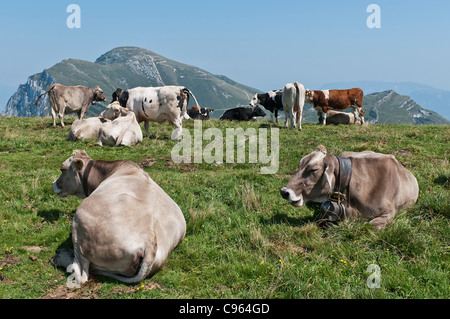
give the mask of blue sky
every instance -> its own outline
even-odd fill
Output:
[[[29,1],[16,0],[3,3],[0,9],[0,106],[4,108],[8,99],[30,75],[41,72],[66,58],[74,58],[93,61],[102,54],[118,46],[138,46],[183,63],[194,65],[216,74],[223,74],[238,82],[263,90],[277,89],[289,82],[298,81],[311,88],[332,82],[366,80],[389,81],[414,81],[450,91],[450,1],[444,0],[395,0],[343,0],[293,1],[246,0],[136,1],[63,0]],[[66,26],[67,6],[73,2],[81,7],[81,29],[70,29]],[[366,24],[367,16],[366,8],[373,2],[381,7],[381,29],[369,29]]]

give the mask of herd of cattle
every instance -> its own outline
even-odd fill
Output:
[[[76,151],[61,165],[61,175],[52,185],[53,191],[63,197],[71,195],[84,199],[77,210],[72,223],[73,249],[59,250],[53,260],[55,264],[71,270],[77,284],[82,285],[88,280],[90,271],[112,277],[127,283],[136,283],[160,270],[164,265],[169,255],[185,236],[186,224],[181,208],[141,168],[131,161],[123,160],[112,162],[91,159],[85,151]],[[301,159],[297,171],[289,182],[280,191],[280,195],[295,207],[303,206],[305,202],[312,201],[321,203],[322,221],[327,224],[362,215],[377,231],[389,224],[397,212],[412,205],[417,201],[419,189],[416,178],[398,162],[394,156],[370,152],[346,152],[336,156],[328,153],[325,147],[321,145],[316,150]],[[119,88],[113,94],[113,100],[99,116],[83,119],[91,104],[107,100],[101,88],[71,87],[55,84],[37,98],[49,93],[54,127],[57,113],[63,126],[63,114],[78,112],[79,119],[72,124],[67,140],[98,139],[98,144],[107,146],[134,145],[144,139],[139,123],[143,122],[147,136],[149,136],[149,123],[167,121],[176,127],[171,139],[181,140],[182,120],[187,119],[209,119],[212,110],[200,107],[195,97],[190,90],[183,86],[139,87],[123,91]],[[283,89],[255,95],[250,102],[250,107],[227,110],[220,119],[246,121],[266,115],[260,105],[272,114],[272,121],[278,119],[278,111],[282,109],[286,113],[285,127],[302,129],[301,125],[304,102],[313,104],[318,113],[319,123],[364,124],[363,93],[361,89],[339,90],[306,90],[301,83],[288,83]],[[195,100],[196,106],[187,110],[190,96]],[[353,113],[342,112],[352,107]]]

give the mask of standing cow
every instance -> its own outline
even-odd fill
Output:
[[[180,140],[182,135],[182,119],[189,119],[187,112],[187,106],[189,102],[189,94],[193,97],[198,107],[198,103],[193,94],[185,86],[165,86],[161,87],[137,87],[123,92],[119,99],[121,106],[135,113],[138,123],[145,121],[146,136],[150,137],[149,128],[149,122],[155,122],[162,123],[166,120],[177,128],[172,135],[172,140]]]
[[[53,191],[62,197],[73,195],[83,199],[76,211],[71,228],[72,232],[73,250],[65,249],[59,250],[53,260],[55,264],[72,272],[78,288],[87,281],[91,272],[111,277],[126,283],[136,283],[157,272],[164,266],[169,255],[185,236],[186,224],[183,214],[179,207],[160,186],[151,179],[146,172],[133,162],[124,160],[111,162],[91,159],[84,151],[74,151],[73,155],[62,164],[61,175],[53,184]]]
[[[274,122],[274,117],[275,115],[275,120],[278,124],[278,111],[283,110],[282,97],[283,90],[272,90],[263,94],[255,94],[250,102],[250,106],[253,107],[257,106],[259,104],[263,106],[266,109],[271,112],[271,121]]]
[[[101,89],[97,86],[94,88],[83,86],[66,86],[59,84],[53,84],[48,90],[40,95],[35,103],[36,106],[39,102],[41,97],[48,93],[49,95],[49,99],[53,121],[53,127],[56,127],[56,113],[58,114],[62,127],[64,127],[63,117],[65,114],[78,113],[78,118],[82,119],[84,115],[89,109],[90,105],[100,101],[106,101],[106,97]]]
[[[301,123],[302,121],[302,115],[305,99],[305,89],[303,85],[297,82],[286,84],[283,90],[282,95],[282,103],[285,114],[285,129],[290,121],[290,129],[292,129],[298,125],[298,130],[301,131],[302,129]]]
[[[322,125],[326,125],[326,120],[328,111],[331,110],[344,111],[352,108],[355,118],[361,117],[361,124],[364,124],[363,95],[363,91],[359,87],[346,90],[306,90],[306,96],[305,101],[308,103],[313,105],[322,121]]]
[[[307,201],[324,202],[332,196],[344,202],[343,206],[338,206],[339,209],[327,210],[324,218],[332,222],[351,217],[361,215],[366,219],[378,230],[389,224],[393,219],[397,211],[404,209],[414,204],[418,197],[419,189],[417,181],[413,174],[403,167],[394,156],[377,153],[371,151],[357,152],[344,152],[337,157],[328,153],[323,145],[319,145],[315,151],[301,159],[296,173],[293,177],[280,192],[282,197],[290,202],[295,207],[303,206]]]

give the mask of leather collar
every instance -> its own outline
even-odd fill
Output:
[[[339,204],[346,202],[346,206],[348,207],[350,198],[349,197],[349,191],[352,172],[352,168],[351,159],[349,158],[340,157],[336,156],[338,160],[339,164],[339,169],[335,185],[334,190],[329,196],[329,200],[335,201]]]

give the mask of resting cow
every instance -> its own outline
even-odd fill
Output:
[[[264,111],[258,106],[248,108],[240,107],[227,110],[220,118],[221,121],[226,120],[248,121],[252,120],[256,117],[263,117],[266,115]]]
[[[104,145],[113,147],[124,146],[132,146],[138,143],[142,142],[143,138],[141,127],[137,121],[134,113],[125,109],[122,113],[126,115],[121,116],[110,122],[105,123],[100,127],[98,135],[99,142],[98,140],[99,145]]]
[[[195,107],[193,107],[187,110],[187,112],[188,116],[192,119],[196,120],[209,120],[210,118],[210,114],[214,112],[214,110],[212,109],[207,108],[203,107],[199,108]]]
[[[115,119],[122,115],[127,115],[122,113],[127,109],[123,109],[117,101],[108,105],[102,113],[97,117],[93,117],[85,119],[81,119],[74,121],[72,125],[68,134],[67,141],[75,141],[89,139],[98,139],[99,131],[103,124],[107,122]]]
[[[138,123],[145,122],[146,137],[150,137],[149,128],[149,121],[161,123],[167,121],[176,127],[171,140],[180,140],[182,135],[182,119],[189,119],[187,112],[187,108],[189,101],[189,94],[193,97],[198,107],[198,104],[193,94],[186,87],[180,86],[165,86],[161,87],[139,87],[128,90],[122,93],[119,99],[121,106],[135,113]]]
[[[330,125],[332,124],[337,125],[342,124],[346,125],[361,124],[361,120],[358,116],[357,118],[353,113],[345,112],[341,112],[329,110],[327,113],[326,121],[326,125]],[[319,116],[319,123],[322,123],[323,118]]]
[[[294,206],[299,207],[308,201],[322,202],[326,201],[329,195],[335,196],[338,190],[346,197],[340,196],[340,200],[344,199],[344,212],[339,216],[328,213],[324,215],[324,220],[335,221],[360,215],[367,220],[378,230],[389,224],[393,219],[397,211],[407,208],[416,202],[419,190],[416,178],[398,162],[394,156],[367,151],[361,152],[344,152],[337,157],[326,152],[326,147],[319,145],[316,150],[300,160],[298,170],[294,176],[280,192],[282,197],[287,200]],[[339,173],[350,168],[350,174]]]
[[[361,124],[364,124],[363,95],[363,91],[359,87],[346,90],[306,90],[306,94],[305,101],[310,104],[312,104],[318,113],[319,117],[322,118],[322,124],[325,125],[328,111],[331,110],[345,111],[352,108],[356,119],[360,116]]]
[[[278,111],[283,110],[282,97],[282,90],[272,90],[268,92],[263,94],[255,94],[250,102],[250,106],[253,107],[257,106],[259,104],[263,106],[266,109],[271,112],[271,121],[274,122],[274,116],[276,121],[278,124]]]
[[[49,100],[53,122],[53,127],[56,127],[56,113],[58,114],[62,127],[64,127],[63,117],[65,114],[78,113],[78,118],[82,119],[84,115],[89,109],[91,104],[94,104],[99,101],[106,101],[106,97],[103,92],[99,87],[91,88],[84,86],[66,86],[59,84],[53,84],[48,90],[40,95],[36,101],[35,106],[39,103],[41,97],[48,93],[49,95]]]
[[[74,272],[73,276],[79,287],[88,280],[90,271],[114,278],[126,283],[136,283],[157,272],[163,267],[170,253],[185,236],[186,224],[184,217],[178,205],[137,165],[130,161],[119,161],[111,162],[91,159],[84,151],[74,151],[73,155],[63,163],[61,168],[62,174],[53,184],[53,191],[63,197],[71,195],[84,199],[78,207],[72,223],[73,250],[67,249],[59,250],[53,260],[56,264]]]

